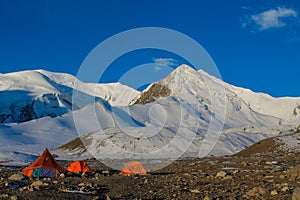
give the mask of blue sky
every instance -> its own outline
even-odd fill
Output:
[[[199,42],[208,52],[218,67],[224,81],[239,86],[245,87],[255,91],[268,93],[274,96],[300,96],[299,84],[300,64],[300,1],[285,0],[266,0],[262,1],[244,0],[225,1],[221,0],[201,1],[196,0],[174,1],[168,0],[160,1],[156,0],[150,1],[102,0],[98,1],[30,0],[24,1],[9,0],[0,2],[0,72],[4,73],[29,69],[39,69],[76,74],[81,64],[90,51],[101,42],[113,35],[126,30],[141,27],[162,27],[172,29],[184,33]],[[157,62],[172,66],[179,63],[185,62],[170,52],[152,51],[136,52],[136,55],[129,55],[116,61],[112,66],[104,82],[114,81],[119,79],[123,71],[133,66],[151,62]],[[122,65],[122,69],[117,67]]]

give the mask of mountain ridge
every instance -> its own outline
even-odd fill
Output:
[[[83,141],[86,147],[90,148],[95,153],[104,152],[103,157],[110,157],[113,152],[117,155],[125,148],[135,156],[140,152],[148,153],[148,157],[154,156],[150,152],[167,144],[174,136],[179,135],[182,139],[169,146],[175,154],[170,157],[175,157],[179,154],[186,151],[188,155],[197,156],[199,149],[205,140],[211,138],[206,136],[212,131],[216,131],[215,126],[224,124],[224,128],[213,150],[207,155],[222,155],[233,154],[262,139],[275,136],[291,129],[300,122],[298,110],[294,111],[298,104],[298,99],[278,99],[262,94],[258,94],[246,89],[233,86],[201,70],[198,71],[184,64],[176,69],[163,79],[151,85],[141,93],[120,83],[106,84],[83,83],[77,80],[78,85],[74,87],[75,77],[67,74],[55,73],[39,70],[33,72],[34,76],[30,75],[32,71],[26,71],[25,75],[19,76],[22,72],[15,78],[15,74],[9,74],[14,77],[6,80],[4,75],[0,75],[0,95],[7,98],[7,94],[2,93],[8,89],[12,92],[16,89],[28,90],[31,97],[38,97],[49,93],[55,96],[54,100],[41,99],[42,104],[50,102],[50,106],[56,101],[58,109],[66,109],[59,113],[57,109],[55,115],[44,114],[43,118],[35,117],[25,122],[4,121],[0,127],[0,137],[4,139],[0,146],[0,153],[6,150],[16,149],[20,152],[30,154],[35,153],[45,147],[55,148],[65,144],[79,137],[84,137],[88,134],[94,140]],[[87,155],[85,149],[75,149],[69,151],[65,149],[57,152],[60,156],[73,154],[79,156],[74,152],[82,152],[82,156]],[[79,102],[74,101],[72,88],[79,89]],[[109,136],[113,142],[109,143],[96,135],[104,133]],[[69,107],[59,102],[59,98],[69,100]],[[116,145],[121,148],[121,151],[112,150],[110,145]],[[39,85],[31,81],[51,79],[43,82]],[[43,135],[49,138],[49,142],[42,141]],[[20,83],[22,79],[30,83],[25,85]],[[156,156],[166,156],[164,150]],[[43,107],[36,108],[42,114]],[[281,111],[268,110],[275,107]],[[98,149],[94,144],[101,144]],[[137,100],[145,96],[143,101]],[[90,114],[96,110],[95,116]],[[74,114],[78,121],[74,122]],[[0,113],[4,110],[0,106]],[[270,106],[264,109],[265,104]],[[6,109],[11,107],[9,103]],[[57,138],[61,134],[61,139]],[[296,111],[297,115],[293,116]]]

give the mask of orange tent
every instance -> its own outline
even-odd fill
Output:
[[[140,162],[134,161],[132,162],[126,163],[122,171],[121,170],[121,174],[144,174],[144,175],[148,173],[146,171]]]
[[[65,170],[53,157],[47,148],[34,162],[23,170],[24,177],[25,176],[32,177],[30,176],[37,177],[55,177],[57,173],[57,171],[62,172],[66,171]]]
[[[82,172],[89,173],[93,173],[93,172],[89,167],[86,162],[80,161],[77,161],[70,163],[69,168],[68,166],[67,171],[77,173],[84,173]]]

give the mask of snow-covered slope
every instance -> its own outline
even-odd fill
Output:
[[[94,100],[94,96],[98,98],[95,100],[100,102],[104,100],[109,102],[112,105],[123,106],[127,104],[140,93],[135,90],[130,88],[119,83],[103,84],[97,84],[83,83],[75,78],[76,77],[66,74],[49,72],[42,70],[37,70],[35,71],[27,71],[5,74],[0,74],[0,123],[23,122],[47,116],[54,117],[64,114],[72,110],[81,108],[89,103],[91,99]],[[79,90],[81,97],[80,101],[73,101],[72,97],[75,81],[76,83],[76,90]]]
[[[58,149],[57,153],[64,157],[67,156],[76,157],[81,156],[85,158],[92,155],[101,159],[112,158],[137,158],[141,159],[158,158],[175,158],[183,153],[190,156],[207,155],[225,155],[235,153],[265,138],[277,135],[281,132],[290,129],[294,125],[286,126],[281,123],[284,119],[257,111],[248,105],[245,100],[236,94],[235,87],[227,84],[203,71],[196,71],[188,66],[184,65],[175,70],[168,76],[164,79],[151,85],[132,102],[130,107],[123,110],[136,120],[145,124],[145,127],[123,127],[116,129],[108,129],[103,131],[99,131],[86,135],[81,138],[83,145],[76,147],[73,145],[76,140],[69,143]],[[207,144],[211,148],[216,142],[216,145],[211,152],[209,148],[200,150],[202,145]],[[218,129],[214,126],[222,126],[223,130],[222,134],[218,135]],[[179,134],[180,139],[176,138]],[[215,137],[209,137],[215,134]],[[221,115],[225,114],[226,118]],[[167,149],[163,148],[168,145]]]

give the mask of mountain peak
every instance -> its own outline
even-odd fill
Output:
[[[192,67],[186,64],[183,64],[179,66],[172,72],[196,72],[196,70]]]

